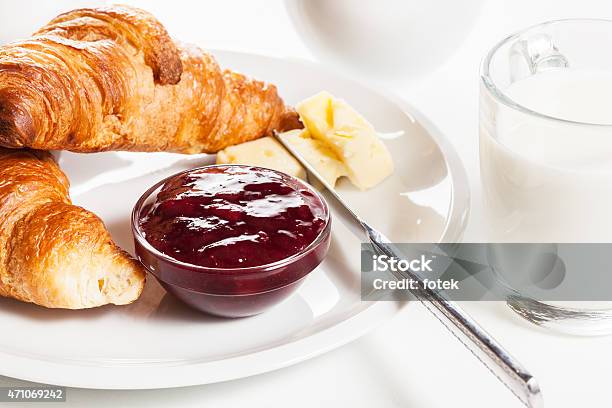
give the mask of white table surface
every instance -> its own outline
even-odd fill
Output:
[[[107,391],[68,389],[68,407],[146,406],[151,407],[302,407],[335,406],[370,407],[520,407],[520,403],[434,319],[419,305],[415,303],[368,335],[348,345],[307,362],[271,373],[225,383],[166,390],[136,391]],[[477,136],[478,68],[481,58],[494,42],[517,29],[546,20],[570,17],[612,18],[612,2],[591,0],[485,0],[486,4],[472,32],[457,52],[434,72],[421,78],[388,84],[405,99],[429,116],[454,144],[464,162],[470,181],[473,199],[471,220],[464,241],[483,241],[482,230]],[[612,337],[585,338],[559,335],[530,326],[512,315],[502,303],[465,303],[466,308],[540,380],[547,407],[600,407],[612,405],[608,367],[612,365]],[[313,58],[293,29],[280,0],[210,1],[141,1],[124,1],[138,4],[156,14],[167,26],[174,36],[212,48],[239,50],[274,55]],[[0,377],[0,384],[20,384],[18,380]]]

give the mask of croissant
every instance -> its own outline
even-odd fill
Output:
[[[250,79],[238,73],[221,69],[213,57],[197,47],[175,43],[160,23],[150,14],[140,9],[124,6],[74,10],[58,16],[28,39],[0,47],[0,146],[15,148],[26,147],[47,150],[63,149],[78,152],[95,152],[113,150],[144,151],[168,151],[184,153],[216,152],[230,145],[244,142],[268,134],[273,130],[285,130],[301,127],[296,112],[285,106],[274,86]]]
[[[35,150],[13,150],[0,148],[0,295],[5,296],[51,308],[81,309],[109,304],[127,304],[137,299],[143,290],[145,274],[141,266],[113,243],[102,221],[92,213],[72,204],[68,194],[68,180],[49,153]]]

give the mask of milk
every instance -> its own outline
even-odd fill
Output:
[[[557,118],[580,122],[612,125],[612,73],[605,72],[564,69],[537,74],[512,84],[505,92],[511,99],[536,112]],[[502,117],[498,127],[498,137],[505,146],[536,161],[564,168],[581,169],[585,170],[612,169],[612,164],[609,154],[612,150],[612,139],[610,129],[577,129],[573,126],[543,126],[536,120],[521,120],[521,116],[509,114]]]
[[[500,242],[612,242],[612,72],[571,69],[560,69],[539,73],[511,84],[504,92],[510,99],[532,111],[569,121],[601,124],[610,126],[586,125],[542,118],[500,105],[494,112],[488,111],[481,118],[480,146],[481,150],[481,173],[483,182],[485,205],[490,230],[489,240]]]
[[[586,125],[542,118],[498,103],[483,102],[480,133],[481,175],[490,242],[612,242],[612,73],[586,70],[563,69],[540,73],[511,84],[504,92],[512,100],[528,109],[542,114],[575,122],[594,123],[611,126]],[[560,285],[574,287],[598,283],[589,281],[591,275],[583,268],[569,268]],[[585,309],[612,309],[612,303],[603,299],[596,301],[554,301],[542,299],[555,306]],[[507,271],[520,274],[525,271]]]

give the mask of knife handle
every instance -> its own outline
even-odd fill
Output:
[[[419,282],[418,289],[411,290],[412,294],[467,348],[520,400],[529,408],[543,408],[543,397],[537,380],[465,311],[456,303],[446,298],[443,293],[429,289],[422,283],[422,278],[417,274],[409,270],[405,272],[398,271],[394,272],[400,280],[407,278]],[[384,236],[366,225],[366,231],[374,248],[383,254],[398,259],[403,259],[392,246],[385,242]]]

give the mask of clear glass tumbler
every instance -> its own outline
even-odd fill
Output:
[[[547,22],[521,31],[502,40],[486,56],[481,67],[480,84],[480,160],[484,202],[490,242],[553,243],[612,243],[612,20],[573,19]],[[609,299],[574,298],[565,300],[535,299],[514,292],[508,299],[509,306],[520,315],[537,324],[577,334],[599,334],[612,332],[612,293]],[[582,285],[589,274],[579,268],[565,269],[556,285]]]

